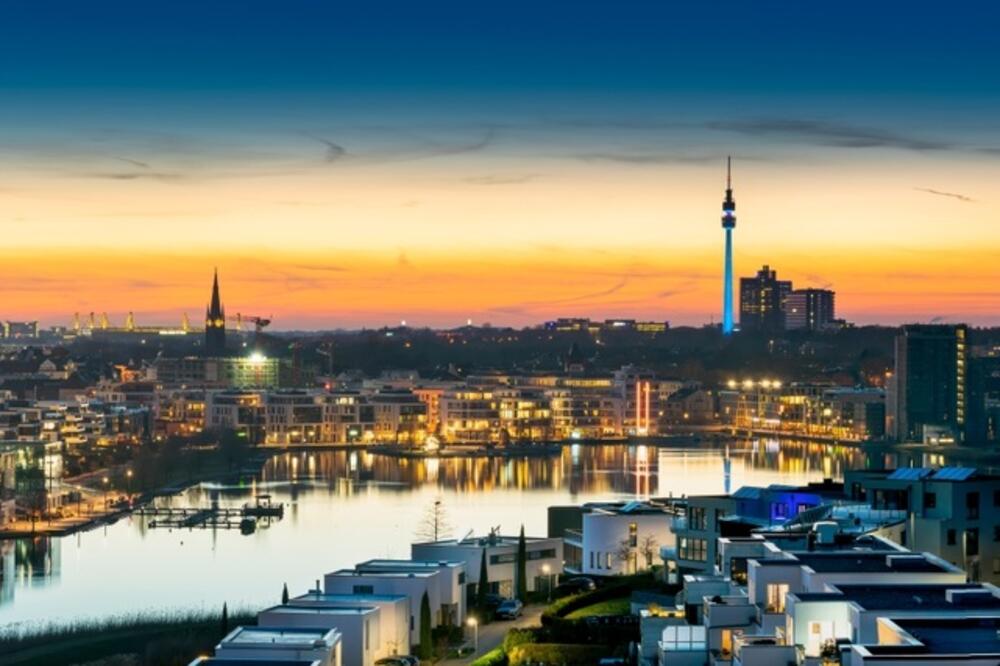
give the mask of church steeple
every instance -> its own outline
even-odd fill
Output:
[[[221,356],[225,350],[225,312],[221,302],[217,268],[214,274],[212,292],[210,305],[206,309],[205,332],[205,348],[207,356]]]

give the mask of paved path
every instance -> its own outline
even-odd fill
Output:
[[[488,625],[479,627],[479,636],[478,649],[475,653],[461,659],[451,659],[438,662],[438,666],[462,666],[470,663],[487,652],[501,645],[509,629],[535,627],[540,626],[540,616],[546,605],[532,605],[526,606],[521,617],[514,621],[500,620],[495,621]],[[472,631],[468,628],[467,633],[470,644],[472,640]]]

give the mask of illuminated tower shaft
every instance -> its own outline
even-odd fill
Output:
[[[725,336],[731,334],[734,330],[733,275],[732,240],[733,230],[736,224],[735,210],[736,206],[731,185],[731,158],[727,158],[727,182],[726,195],[723,205],[722,226],[725,232],[725,247],[724,270],[722,331]]]

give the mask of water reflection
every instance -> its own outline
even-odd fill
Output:
[[[153,529],[143,518],[124,519],[108,528],[57,539],[37,539],[0,543],[0,625],[46,620],[60,621],[148,610],[251,606],[274,603],[284,582],[293,590],[305,589],[321,573],[373,557],[408,557],[415,530],[428,506],[441,499],[454,535],[498,525],[513,533],[523,524],[529,533],[545,533],[547,506],[597,500],[723,492],[745,485],[796,483],[843,476],[844,469],[955,464],[955,458],[889,449],[865,449],[795,441],[733,440],[695,448],[620,445],[564,447],[558,455],[514,458],[481,458],[401,459],[357,451],[279,454],[267,462],[257,477],[236,482],[202,484],[163,502],[175,506],[238,506],[262,492],[287,505],[284,519],[245,537],[233,529]]]

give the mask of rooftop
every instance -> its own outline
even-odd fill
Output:
[[[317,644],[330,645],[339,634],[336,630],[305,629],[299,628],[265,628],[253,626],[239,626],[223,639],[222,644],[241,645],[252,645],[256,644],[298,646],[306,645],[310,647],[317,647]]]
[[[188,666],[296,666],[319,666],[320,662],[317,660],[297,660],[259,659],[225,659],[213,657],[199,657]]]
[[[954,571],[951,567],[924,554],[912,553],[888,554],[884,553],[855,551],[847,553],[827,553],[807,552],[797,553],[793,556],[803,565],[807,566],[819,573],[850,572],[868,573],[889,572],[916,572],[921,573]]]
[[[408,599],[407,595],[375,594],[329,594],[316,591],[312,591],[305,594],[289,599],[291,604],[297,601],[319,602],[332,604],[354,602],[360,603],[367,602],[371,603],[382,602],[391,602]]]
[[[308,605],[304,606],[286,605],[279,605],[268,608],[261,612],[269,612],[284,613],[306,615],[363,615],[377,611],[376,607],[360,605],[356,606],[325,606]]]
[[[360,571],[353,569],[342,569],[326,574],[328,576],[357,577],[399,578],[430,578],[438,573],[436,569],[432,570],[410,571]]]
[[[464,567],[464,562],[439,561],[435,560],[431,561],[415,560],[389,559],[374,559],[356,564],[355,570],[360,571],[388,570],[407,571],[419,571],[434,570],[444,568],[451,568]]]
[[[978,608],[1000,609],[1000,597],[996,588],[979,584],[934,584],[897,586],[889,585],[836,585],[837,589],[846,600],[854,601],[864,608],[870,610],[937,610]],[[948,594],[953,591],[960,594]]]
[[[923,653],[938,654],[971,654],[1000,656],[1000,618],[937,618],[933,619],[919,618],[894,620],[895,624],[909,634],[921,644]],[[880,646],[887,650],[894,646]]]

